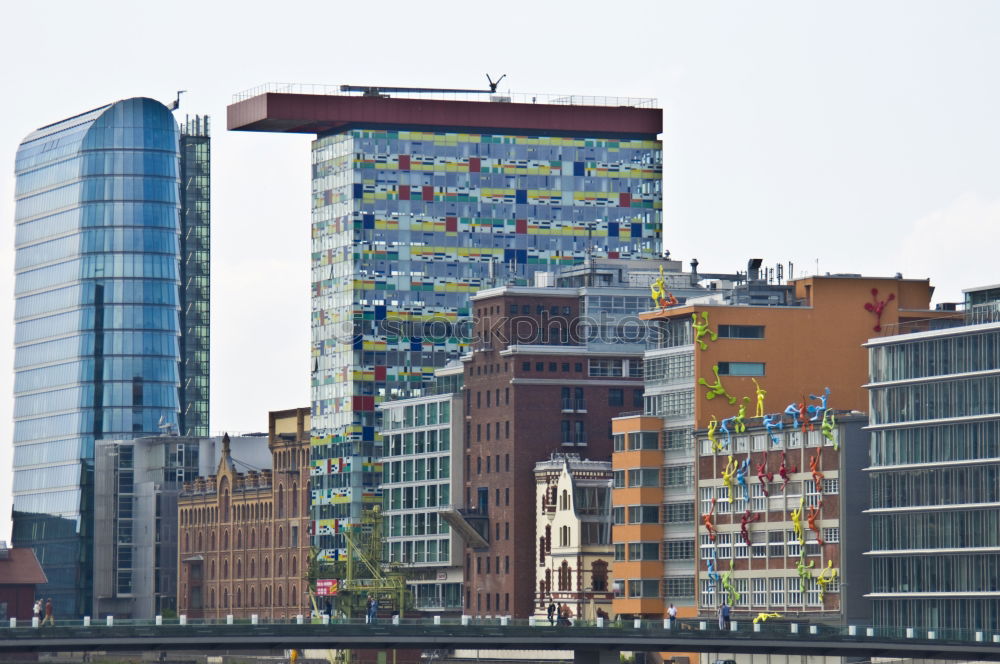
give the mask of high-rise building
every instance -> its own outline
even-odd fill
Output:
[[[803,277],[784,284],[770,282],[757,259],[752,259],[739,284],[724,280],[714,292],[665,309],[639,315],[657,325],[654,342],[644,356],[644,414],[615,419],[614,541],[618,550],[613,572],[620,591],[613,602],[615,614],[649,618],[662,616],[669,602],[680,608],[683,616],[714,609],[726,596],[724,580],[740,594],[740,611],[756,606],[781,607],[780,613],[810,612],[832,619],[865,611],[866,602],[856,601],[867,576],[840,564],[841,554],[860,553],[857,478],[862,462],[858,457],[857,426],[843,412],[866,410],[866,358],[861,344],[876,330],[913,320],[954,317],[954,312],[928,311],[932,290],[928,281],[837,275]],[[820,595],[819,574],[832,562],[828,575],[850,584],[851,596]],[[810,529],[796,533],[791,512],[797,508],[805,529],[810,515],[818,529],[830,528],[830,543],[822,547]],[[832,436],[840,435],[849,449],[842,454],[822,446],[829,440],[822,436],[824,414],[845,421],[826,420]],[[845,512],[853,516],[854,530],[844,533],[839,522]],[[801,414],[806,411],[810,433],[803,443]],[[809,576],[806,593],[788,581]],[[826,472],[831,482],[814,484]],[[744,526],[752,546],[745,546]]]
[[[50,581],[42,591],[52,598],[59,616],[81,615],[90,611],[92,594],[93,498],[93,461],[95,440],[129,438],[179,426],[186,396],[180,393],[180,239],[185,230],[179,205],[179,128],[168,108],[153,99],[132,98],[97,108],[36,130],[21,143],[16,158],[15,388],[13,538],[16,544],[33,547]]]
[[[401,97],[399,91],[365,88],[361,97],[337,90],[332,94],[299,94],[289,86],[250,90],[228,108],[229,129],[316,134],[312,147],[312,362],[313,462],[329,471],[313,477],[313,515],[316,537],[323,559],[343,556],[342,521],[359,517],[363,507],[379,503],[381,441],[377,439],[376,405],[386,399],[419,395],[437,369],[466,351],[470,332],[470,295],[484,288],[528,277],[547,266],[580,263],[591,249],[609,256],[659,255],[661,228],[661,112],[652,100],[492,96],[486,101]]]
[[[941,330],[939,325],[893,326],[886,335],[868,340],[871,452],[869,467],[871,536],[866,556],[871,563],[872,583],[870,594],[876,626],[998,631],[1000,625],[1000,370],[1000,288],[993,286],[965,291],[967,309],[961,313],[963,324]]]

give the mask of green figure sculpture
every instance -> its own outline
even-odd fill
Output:
[[[708,335],[711,341],[716,341],[718,337],[717,333],[709,328],[708,318],[709,318],[707,311],[701,312],[701,323],[696,312],[692,314],[692,326],[695,332],[695,341],[699,346],[702,351],[707,350],[708,344],[701,340],[703,336]]]
[[[735,606],[741,598],[741,594],[736,589],[732,582],[732,578],[734,571],[734,560],[730,558],[730,569],[722,575],[722,585],[724,590],[728,593],[730,606]]]
[[[812,579],[812,575],[808,570],[815,566],[815,561],[811,561],[808,565],[804,565],[805,552],[803,550],[797,563],[796,568],[800,581],[800,592],[804,595],[807,591],[808,581]]]
[[[839,450],[839,443],[834,433],[834,428],[836,424],[835,414],[832,409],[827,409],[823,414],[823,418],[821,424],[821,435],[830,441],[835,451]]]
[[[714,383],[710,383],[703,378],[698,378],[698,384],[704,386],[709,390],[706,394],[706,399],[711,400],[719,396],[726,397],[730,405],[736,404],[737,398],[730,395],[722,384],[718,369],[718,365],[713,365],[713,372],[716,379]]]
[[[738,408],[738,413],[734,420],[734,431],[737,433],[742,433],[746,431],[746,425],[744,421],[746,414],[746,405],[750,399],[749,397],[743,397],[743,401]]]

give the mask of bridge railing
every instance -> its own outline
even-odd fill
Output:
[[[140,636],[191,631],[222,634],[227,630],[250,630],[254,632],[295,631],[312,634],[326,630],[353,630],[360,629],[412,631],[438,628],[454,633],[456,629],[489,627],[520,632],[567,633],[592,634],[610,630],[644,636],[669,635],[671,639],[702,639],[725,634],[727,639],[779,638],[783,640],[884,641],[968,644],[1000,644],[1000,628],[973,630],[900,627],[879,627],[864,625],[833,625],[783,618],[752,621],[752,616],[735,618],[728,627],[720,628],[715,619],[679,619],[671,626],[667,620],[572,621],[571,625],[552,624],[545,618],[517,620],[506,617],[422,617],[418,618],[380,617],[372,625],[362,618],[336,618],[304,615],[286,619],[272,619],[262,616],[214,619],[180,617],[172,619],[159,617],[154,620],[112,619],[57,620],[54,625],[38,625],[36,621],[20,621],[13,619],[0,625],[0,641],[44,637],[80,636],[84,634],[128,634]]]

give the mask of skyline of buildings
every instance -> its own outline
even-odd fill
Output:
[[[182,425],[183,412],[199,431],[207,429],[208,205],[208,126],[187,122],[183,136],[185,167],[180,167],[182,134],[169,108],[150,98],[135,98],[118,101],[45,126],[25,137],[16,158],[15,363],[13,543],[32,543],[49,580],[44,589],[63,615],[78,615],[90,610],[93,586],[93,462],[95,441],[104,438],[128,438]],[[199,330],[199,340],[186,346],[184,367],[181,362],[181,337],[186,327]],[[197,206],[195,211],[181,213],[184,201]],[[182,169],[186,176],[183,200],[179,186]],[[181,374],[192,389],[182,390]]]
[[[545,494],[538,506],[534,470],[553,452],[586,454],[582,464],[613,461],[613,542],[602,539],[598,517],[560,524],[558,549],[613,544],[609,591],[585,583],[596,562],[560,565],[554,587],[578,607],[602,592],[618,616],[659,617],[672,599],[686,609],[711,610],[726,593],[738,608],[815,613],[832,620],[862,616],[858,564],[871,559],[873,605],[881,622],[946,627],[998,622],[999,575],[993,540],[968,552],[962,523],[988,532],[997,518],[995,458],[962,457],[906,463],[897,439],[896,459],[870,469],[873,502],[863,517],[844,515],[844,488],[861,486],[860,419],[868,411],[874,442],[908,436],[911,443],[972,416],[991,446],[998,417],[992,349],[968,361],[977,368],[939,373],[974,343],[952,327],[962,316],[994,319],[996,286],[967,290],[966,310],[930,309],[930,281],[837,274],[774,282],[753,258],[743,274],[684,274],[679,261],[659,260],[662,154],[648,110],[474,102],[486,115],[469,122],[463,102],[438,102],[427,116],[407,99],[271,94],[242,100],[230,108],[230,128],[313,133],[313,404],[295,411],[296,429],[271,443],[292,445],[271,474],[236,475],[224,459],[219,468],[247,504],[242,512],[228,514],[228,487],[201,475],[198,494],[217,494],[220,513],[196,524],[238,543],[270,509],[293,518],[275,574],[261,573],[249,548],[182,544],[176,582],[185,611],[210,613],[280,607],[283,618],[304,604],[303,552],[315,543],[321,560],[343,559],[342,530],[369,507],[385,507],[386,558],[424,576],[411,586],[426,610],[457,609],[473,615],[534,615],[554,593],[552,580],[517,576],[554,551],[536,527],[553,512]],[[127,499],[148,518],[151,493],[133,483],[134,436],[172,427],[183,434],[208,431],[210,145],[207,117],[177,124],[162,103],[131,98],[43,128],[26,138],[18,159],[17,370],[15,445],[15,507],[54,498],[63,501],[38,517],[15,511],[15,544],[33,544],[53,586],[94,566],[98,485],[106,506]],[[914,514],[957,536],[959,545],[895,551],[884,546]],[[986,503],[970,503],[954,475],[937,482],[929,466],[942,461],[976,475]],[[933,359],[912,353],[866,381],[865,342],[873,362],[929,336]],[[99,532],[116,538],[115,558],[132,549],[132,511]],[[780,510],[767,474],[779,455],[793,477],[781,485]],[[117,438],[103,471],[94,468],[94,445]],[[111,581],[123,599],[132,565],[126,559]],[[141,355],[156,354],[159,381],[140,373]],[[748,428],[718,444],[718,427],[736,421]],[[46,427],[67,417],[77,441]],[[77,584],[76,614],[96,585]],[[873,524],[867,558],[860,557],[869,513]],[[973,599],[960,612],[941,592]],[[578,511],[576,490],[554,512]],[[851,456],[825,453],[836,442],[849,443]],[[79,363],[78,386],[65,381],[71,361]],[[178,468],[191,481],[188,451]],[[764,396],[789,406],[764,410]],[[623,331],[640,313],[645,324]],[[896,505],[896,491],[914,504]],[[758,459],[758,483],[748,475]],[[741,476],[745,495],[733,495]]]

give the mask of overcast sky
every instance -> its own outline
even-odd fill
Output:
[[[1000,39],[1000,3],[983,1],[685,2],[374,2],[83,2],[5,3],[0,12],[0,224],[4,229],[0,252],[0,441],[0,540],[9,534],[12,411],[14,154],[21,139],[37,127],[118,99],[144,95],[168,102],[186,88],[180,112],[213,116],[212,430],[265,431],[268,411],[309,404],[309,137],[225,132],[225,110],[233,94],[266,82],[479,87],[488,73],[509,75],[500,86],[514,92],[657,97],[664,110],[664,245],[676,259],[699,258],[702,271],[742,270],[748,257],[763,257],[766,265],[793,261],[796,274],[826,271],[932,278],[939,301],[958,300],[964,287],[1000,282],[995,260],[1000,224]]]

